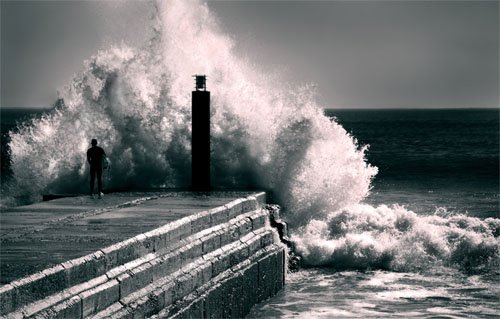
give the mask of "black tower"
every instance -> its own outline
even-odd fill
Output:
[[[192,189],[196,191],[210,191],[210,92],[206,90],[206,75],[195,75],[196,83],[196,90],[192,92]]]

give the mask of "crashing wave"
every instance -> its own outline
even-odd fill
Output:
[[[83,63],[83,68],[60,94],[65,103],[40,119],[34,120],[11,133],[10,152],[13,179],[3,188],[2,205],[26,203],[38,200],[42,193],[85,193],[87,189],[88,170],[85,155],[91,139],[95,137],[113,162],[113,169],[105,182],[107,188],[186,187],[190,182],[191,91],[193,87],[192,74],[207,74],[212,98],[212,179],[214,187],[254,187],[268,190],[285,211],[285,217],[293,231],[296,249],[309,265],[327,265],[342,268],[386,268],[395,270],[423,266],[429,262],[445,261],[473,265],[498,255],[498,242],[492,230],[498,235],[498,220],[481,221],[468,217],[421,217],[400,207],[373,207],[359,203],[367,194],[377,169],[365,162],[365,150],[339,124],[323,115],[323,109],[315,100],[314,91],[310,86],[296,87],[284,84],[273,75],[260,72],[245,59],[234,54],[232,39],[220,30],[216,20],[206,6],[195,1],[178,0],[153,3],[155,14],[151,20],[152,37],[143,48],[132,48],[124,44],[100,51]]]

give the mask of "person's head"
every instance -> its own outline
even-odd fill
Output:
[[[91,145],[94,146],[98,145],[97,144],[97,140],[96,139],[92,139],[91,141]]]

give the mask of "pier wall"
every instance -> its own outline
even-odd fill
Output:
[[[58,318],[84,318],[88,317],[103,318],[171,317],[178,318],[239,318],[245,316],[253,305],[272,296],[283,287],[285,278],[285,247],[280,243],[276,230],[269,225],[269,211],[265,210],[265,193],[260,193],[232,201],[223,206],[193,214],[82,257],[65,262],[0,287],[0,316],[8,318],[43,317]]]

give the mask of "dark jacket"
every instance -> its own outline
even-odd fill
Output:
[[[87,152],[87,160],[91,166],[92,167],[102,167],[102,161],[103,159],[106,155],[104,151],[101,147],[97,146],[92,146]]]

